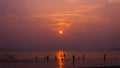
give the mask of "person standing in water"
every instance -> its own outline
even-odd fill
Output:
[[[73,64],[73,68],[75,68],[75,55],[72,56]]]
[[[81,59],[85,60],[85,54],[83,54],[83,58]]]
[[[104,58],[103,59],[105,63],[106,60],[106,54],[104,54]]]

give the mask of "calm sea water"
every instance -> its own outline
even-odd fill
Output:
[[[76,51],[60,50],[57,50],[53,51],[0,51],[0,68],[49,68],[47,67],[54,68],[69,68],[86,67],[103,66],[120,66],[120,50],[103,51]],[[63,58],[61,54],[64,54],[64,59],[61,58]],[[60,57],[59,55],[60,53]]]

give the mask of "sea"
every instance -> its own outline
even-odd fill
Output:
[[[111,66],[120,66],[120,50],[0,50],[0,68],[75,68],[90,67],[94,67]]]

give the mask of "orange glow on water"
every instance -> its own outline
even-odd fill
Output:
[[[57,54],[57,58],[59,66],[59,68],[63,68],[64,63],[63,62],[63,61],[65,57],[65,55],[63,51],[59,51]]]

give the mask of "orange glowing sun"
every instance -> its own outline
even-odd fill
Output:
[[[61,34],[63,34],[63,31],[61,30],[58,32]]]

